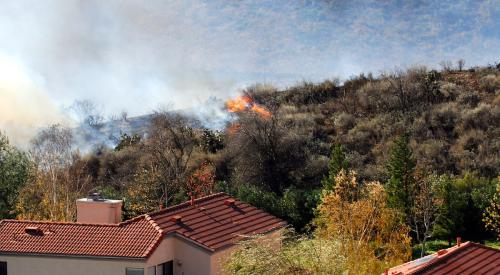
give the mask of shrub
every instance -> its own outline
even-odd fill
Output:
[[[339,244],[337,241],[317,239],[312,239],[300,236],[291,237],[284,239],[282,247],[276,247],[275,242],[265,237],[256,238],[242,242],[238,249],[232,253],[229,261],[225,263],[224,269],[227,274],[244,274],[283,275],[294,274],[298,275],[327,274],[345,274],[346,266],[345,257],[339,253]]]
[[[336,129],[340,132],[344,132],[349,130],[355,126],[356,121],[354,116],[350,114],[343,112],[341,112],[334,117],[334,124]]]
[[[461,131],[465,131],[470,129],[487,130],[490,126],[495,128],[500,127],[500,106],[493,106],[485,103],[481,103],[475,109],[464,110],[461,122],[459,126]]]
[[[460,95],[460,87],[453,83],[446,82],[442,84],[439,90],[442,96],[447,99],[454,99],[459,93]]]
[[[489,93],[495,93],[499,88],[500,90],[500,75],[490,74],[488,74],[480,79],[479,82],[480,88]]]

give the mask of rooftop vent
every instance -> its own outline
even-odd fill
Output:
[[[234,206],[235,204],[235,199],[231,199],[233,198],[229,199],[228,199],[224,201],[224,204],[227,206]]]
[[[176,216],[172,216],[170,219],[170,221],[176,223],[181,222],[182,217],[179,215],[174,215]]]
[[[38,227],[26,227],[25,229],[25,233],[26,233],[33,236],[42,236],[44,235],[42,230]]]

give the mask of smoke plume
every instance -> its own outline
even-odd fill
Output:
[[[500,9],[497,1],[458,1],[451,0],[431,1],[327,0],[297,1],[261,0],[257,1],[153,0],[144,1],[128,0],[46,0],[0,0],[0,69],[13,77],[0,76],[0,129],[6,130],[14,141],[22,144],[27,138],[25,129],[49,123],[66,121],[59,110],[72,104],[75,100],[90,99],[105,107],[106,116],[126,110],[132,116],[146,114],[162,105],[171,104],[173,109],[191,110],[197,116],[215,115],[218,121],[206,123],[214,127],[220,124],[224,116],[219,107],[212,111],[201,108],[205,102],[219,102],[235,95],[239,89],[257,82],[265,82],[284,87],[302,80],[318,81],[334,77],[346,78],[361,72],[378,72],[400,66],[419,64],[435,66],[443,59],[455,61],[463,57],[469,66],[497,61],[500,46],[499,25]]]
[[[12,137],[11,142],[18,146],[25,146],[32,137],[34,129],[47,124],[62,122],[62,118],[58,112],[57,108],[54,104],[41,88],[42,84],[39,79],[20,63],[14,59],[0,55],[0,130],[5,132],[8,136]]]

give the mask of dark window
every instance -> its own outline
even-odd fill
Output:
[[[173,272],[173,261],[168,261],[170,262],[167,262],[163,264],[162,263],[163,269],[163,275],[171,275],[175,274]]]
[[[7,262],[0,262],[0,275],[7,275]]]
[[[144,275],[144,269],[142,268],[126,268],[126,275]]]

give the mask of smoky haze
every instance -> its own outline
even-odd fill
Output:
[[[89,99],[104,107],[107,116],[127,110],[131,116],[146,114],[163,105],[171,105],[175,109],[190,109],[200,117],[225,115],[220,113],[220,100],[236,94],[239,89],[256,82],[264,82],[284,87],[302,79],[317,81],[338,76],[344,78],[360,72],[379,71],[416,64],[434,65],[443,59],[454,60],[464,58],[468,65],[483,64],[497,60],[500,46],[497,19],[500,15],[500,1],[413,1],[409,4],[396,1],[199,1],[192,0],[152,1],[105,1],[87,0],[5,1],[0,2],[0,129],[7,132],[15,144],[26,144],[37,128],[51,123],[74,123],[65,112],[75,100]],[[208,101],[214,109],[200,108]]]

